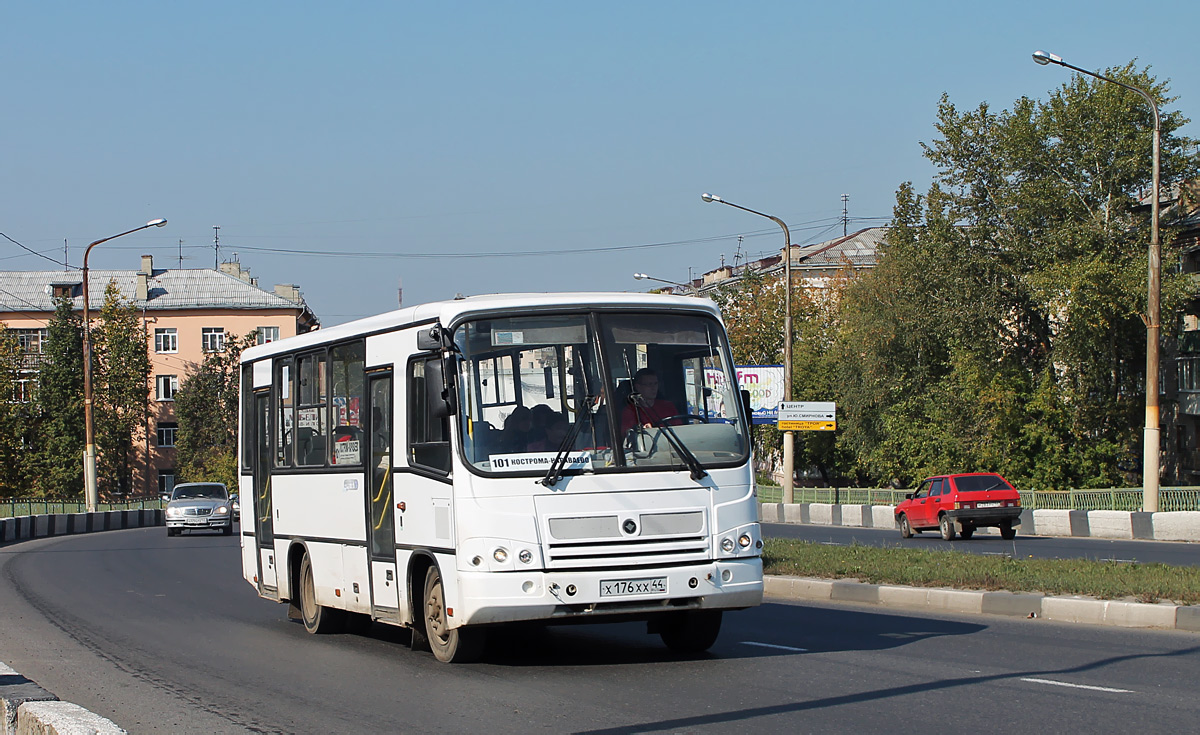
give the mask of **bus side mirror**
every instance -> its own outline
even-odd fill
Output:
[[[447,384],[444,368],[445,364],[443,360],[439,358],[426,360],[424,377],[426,396],[426,402],[431,414],[435,418],[444,418],[456,412],[456,405],[453,387],[453,382]]]
[[[753,449],[754,438],[753,431],[753,415],[751,403],[751,396],[749,390],[740,388],[739,393],[745,418],[747,422],[747,432],[751,445]]]
[[[444,332],[441,325],[436,324],[429,328],[417,331],[417,349],[423,351],[431,351],[444,349]]]

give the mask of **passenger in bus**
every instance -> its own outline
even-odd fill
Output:
[[[557,451],[570,430],[570,424],[566,417],[551,410],[551,415],[542,438],[536,439],[528,444],[527,451],[538,452]]]
[[[531,413],[532,425],[530,443],[537,442],[544,439],[548,426],[551,422],[558,414],[550,405],[544,404],[536,404],[530,408]]]
[[[635,427],[652,428],[658,426],[665,420],[679,415],[679,411],[672,402],[664,398],[659,398],[659,380],[655,371],[649,368],[643,368],[634,373],[633,390],[628,399],[628,404],[623,408],[621,424],[623,435]]]
[[[530,408],[523,406],[516,406],[505,420],[501,441],[501,451],[508,453],[517,453],[525,451],[532,438],[532,418]]]

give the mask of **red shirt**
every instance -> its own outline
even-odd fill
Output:
[[[652,426],[657,426],[662,420],[679,415],[679,412],[671,401],[659,398],[650,407],[637,406],[631,403],[626,405],[622,412],[621,423],[621,431],[623,435],[636,426],[642,426],[649,422]]]

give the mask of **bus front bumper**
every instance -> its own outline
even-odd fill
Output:
[[[657,613],[691,609],[739,609],[761,604],[763,597],[762,559],[753,557],[686,566],[654,569],[587,571],[541,571],[496,573],[459,571],[460,601],[456,625],[477,625],[517,621],[544,620],[551,622],[558,620],[614,616],[652,616]]]

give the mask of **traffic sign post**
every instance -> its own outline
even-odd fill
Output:
[[[829,431],[836,430],[836,404],[832,402],[782,402],[780,406],[778,416],[777,428],[782,431]]]

